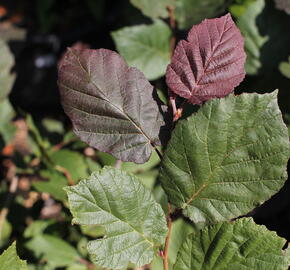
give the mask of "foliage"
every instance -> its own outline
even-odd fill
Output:
[[[165,153],[160,172],[161,181],[171,203],[183,209],[183,213],[195,223],[203,222],[210,223],[227,220],[246,214],[256,206],[268,199],[282,187],[287,178],[286,169],[289,154],[288,131],[284,124],[278,107],[275,93],[262,95],[252,94],[243,94],[237,97],[231,96],[221,99],[215,99],[208,102],[195,114],[188,118],[179,122],[174,130],[170,141]],[[259,192],[262,188],[263,192]]]
[[[28,270],[26,262],[20,259],[17,254],[16,247],[16,243],[14,242],[9,248],[0,255],[0,270],[5,270],[9,269],[18,270]]]
[[[268,231],[264,226],[258,226],[250,219],[241,219],[231,224],[226,222],[207,227],[199,232],[189,235],[179,251],[177,261],[174,269],[227,269],[243,269],[247,268],[252,269],[270,269],[274,270],[279,269],[287,269],[289,262],[289,254],[282,251],[284,244],[284,240],[278,236],[273,232]]]
[[[106,229],[106,235],[103,239],[92,241],[88,243],[88,250],[93,256],[93,261],[102,267],[119,269],[127,266],[129,261],[133,262],[137,267],[151,262],[154,254],[154,249],[163,243],[167,232],[165,216],[160,205],[156,203],[149,191],[133,176],[109,167],[105,167],[102,171],[93,173],[88,180],[81,181],[78,185],[66,188],[68,195],[71,210],[74,217],[73,223],[88,225],[103,225]]]
[[[112,31],[112,36],[119,52],[125,59],[129,65],[137,68],[143,72],[147,79],[152,80],[159,78],[165,74],[166,68],[170,61],[170,44],[171,30],[162,20],[155,20],[152,25],[141,25],[130,27],[126,27],[113,32]]]
[[[134,68],[129,68],[123,59],[116,53],[105,49],[95,50],[87,50],[81,51],[70,49],[60,64],[59,82],[64,108],[66,112],[73,120],[75,133],[83,140],[92,146],[102,151],[110,153],[117,158],[127,161],[132,161],[138,163],[143,163],[148,160],[151,154],[152,148],[160,144],[159,139],[159,131],[163,123],[160,111],[158,105],[153,98],[153,88],[140,71]]]
[[[289,58],[289,62],[281,62],[279,66],[279,68],[282,74],[288,78],[290,79],[290,56]]]
[[[58,64],[58,83],[62,106],[72,125],[59,110],[55,116],[41,105],[48,89],[37,87],[38,95],[27,95],[23,102],[29,107],[30,98],[37,100],[39,111],[30,115],[15,102],[19,89],[29,92],[20,67],[21,55],[16,52],[19,44],[9,43],[15,55],[16,64],[7,43],[1,40],[0,49],[4,57],[0,62],[0,249],[0,270],[21,269],[39,270],[148,269],[156,270],[165,269],[286,269],[290,265],[288,223],[289,184],[287,184],[287,163],[290,155],[289,142],[290,119],[289,102],[289,34],[290,17],[287,13],[287,1],[245,0],[209,0],[203,1],[179,0],[145,1],[141,0],[117,1],[112,12],[107,2],[87,0],[80,4],[86,17],[81,24],[69,7],[75,5],[77,13],[81,10],[76,1],[69,0],[62,14],[60,1],[48,0],[42,5],[41,1],[36,2],[34,18],[38,23],[39,36],[28,35],[27,41],[40,44],[46,36],[51,44],[43,49],[46,58],[50,55],[48,47],[52,46],[55,51],[55,59],[63,53],[63,48],[71,46],[60,58]],[[81,31],[83,40],[93,37],[93,42],[89,45],[81,43],[71,45],[71,38]],[[49,70],[46,66],[34,74],[32,66],[25,65],[26,71],[33,73],[32,83]],[[54,38],[58,28],[61,29],[61,44]],[[72,21],[74,34],[63,30]],[[97,35],[85,30],[87,25],[98,30]],[[287,217],[283,224],[278,222],[282,212]],[[28,265],[17,256],[15,239],[20,257],[28,261]],[[34,65],[42,53],[37,51]],[[261,214],[271,215],[271,222],[266,218]],[[107,46],[111,49],[90,49]],[[93,16],[95,24],[90,21]]]
[[[166,81],[170,90],[186,99],[193,104],[200,104],[205,101],[214,97],[223,97],[229,94],[244,78],[244,64],[246,56],[243,50],[243,39],[238,29],[232,20],[230,14],[228,14],[218,19],[205,20],[197,26],[193,26],[189,33],[186,41],[183,40],[178,43],[173,55],[172,62],[168,67],[166,74]]]

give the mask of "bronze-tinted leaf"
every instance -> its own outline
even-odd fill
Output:
[[[246,56],[243,47],[244,43],[240,32],[234,23],[230,15],[230,13],[220,18],[214,19],[207,19],[198,25],[192,27],[188,35],[187,40],[183,40],[178,43],[173,56],[172,63],[167,67],[166,81],[171,91],[187,99],[189,103],[199,104],[212,98],[217,97],[223,97],[230,93],[243,79],[245,75],[244,65]]]
[[[117,158],[126,161],[132,161],[136,163],[145,163],[149,158],[153,147],[159,143],[159,136],[160,128],[163,123],[162,117],[157,104],[152,97],[153,93],[153,87],[139,70],[128,67],[123,58],[116,53],[112,51],[104,49],[95,50],[83,49],[85,50],[69,49],[62,60],[59,66],[59,79],[58,83],[60,88],[62,103],[65,111],[72,121],[74,131],[79,138],[91,146],[101,151],[110,153]]]

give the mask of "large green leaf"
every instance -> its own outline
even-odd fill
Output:
[[[123,28],[116,31],[112,32],[112,36],[119,52],[125,59],[129,65],[137,68],[141,70],[149,80],[157,79],[165,74],[166,68],[170,61],[170,45],[171,29],[162,21],[156,19],[152,25],[141,25]]]
[[[37,257],[47,262],[47,264],[54,267],[54,268],[67,266],[75,263],[79,261],[80,256],[75,248],[63,240],[57,237],[49,235],[43,234],[37,234],[36,236],[26,243],[27,248],[33,251]]]
[[[202,231],[189,235],[189,236],[179,251],[177,261],[173,270],[188,270],[192,269],[213,270],[242,270],[246,269],[257,270],[287,270],[290,262],[290,257],[288,252],[282,250],[286,240],[277,236],[275,232],[268,231],[266,227],[255,224],[252,219],[244,218],[232,223],[225,222],[204,228]]]
[[[266,36],[262,36],[259,31],[258,27],[256,23],[257,18],[264,8],[265,6],[264,0],[258,0],[246,6],[245,12],[239,17],[237,21],[237,25],[240,29],[245,39],[245,49],[247,56],[245,68],[246,68],[247,73],[252,75],[258,73],[258,71],[262,66],[261,59],[261,48],[269,38]]]
[[[159,135],[161,127],[164,123],[160,109],[157,103],[153,98],[153,87],[138,69],[129,67],[121,56],[114,52],[106,49],[92,50],[87,49],[81,50],[71,48],[66,53],[59,66],[59,85],[64,109],[73,122],[74,132],[85,142],[103,152],[109,153],[123,161],[130,161],[138,163],[144,163],[149,159],[153,147],[160,144]]]
[[[96,264],[106,268],[119,269],[127,266],[129,261],[139,266],[150,263],[153,258],[155,247],[162,245],[165,239],[167,230],[165,216],[160,205],[154,200],[151,194],[140,182],[136,177],[119,170],[109,167],[105,167],[102,171],[93,173],[89,179],[81,181],[78,185],[65,188],[68,194],[70,209],[73,215],[73,223],[85,225],[101,225],[105,227],[106,231],[106,236],[101,239],[89,242],[88,246],[88,250]]]
[[[243,94],[239,96],[231,95],[223,99],[215,99],[208,102],[190,117],[179,122],[174,130],[163,160],[160,171],[162,184],[171,202],[178,207],[183,208],[183,213],[196,223],[201,222],[212,223],[227,220],[245,214],[268,199],[282,187],[287,177],[286,168],[289,157],[289,143],[288,132],[281,115],[277,102],[277,92],[262,95],[256,94]]]
[[[224,0],[194,0],[196,1],[190,0],[175,0],[175,7],[176,5],[175,14],[178,25],[178,27],[182,29],[186,29],[190,28],[194,24],[200,23],[203,19],[208,18],[212,18],[222,14],[225,10],[229,2],[230,1]]]
[[[281,73],[286,77],[290,79],[290,58],[289,56],[289,60],[288,62],[284,62],[280,63],[279,68]]]
[[[20,259],[17,254],[16,247],[16,243],[14,242],[11,246],[0,255],[0,270],[28,270],[26,262]]]
[[[157,0],[159,1],[153,0],[130,0],[131,4],[140,9],[144,15],[145,15],[152,18],[156,18],[160,17],[163,18],[167,18],[168,16],[167,6],[173,6],[174,4],[174,0]]]
[[[14,64],[14,59],[8,47],[4,41],[0,39],[0,53],[1,57],[0,66],[0,102],[6,98],[9,94],[11,90],[15,78],[14,74],[11,74],[11,69]]]

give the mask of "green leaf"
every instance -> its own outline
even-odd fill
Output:
[[[255,94],[243,94],[239,96],[231,95],[222,99],[215,99],[208,102],[190,117],[179,122],[174,130],[163,159],[160,172],[162,184],[171,202],[178,207],[183,209],[183,213],[196,223],[200,222],[213,223],[230,219],[245,214],[268,199],[282,187],[287,177],[286,167],[289,156],[289,143],[288,132],[281,115],[277,102],[277,91],[263,95]]]
[[[63,240],[57,237],[49,235],[41,234],[43,235],[38,235],[31,239],[33,240],[28,241],[26,245],[28,249],[32,250],[38,258],[41,258],[46,261],[48,265],[55,267],[63,267],[77,262],[80,257],[76,249],[69,244]]]
[[[0,133],[2,136],[6,144],[10,142],[13,138],[15,133],[16,128],[15,127],[11,122],[13,117],[15,116],[15,114],[14,110],[9,101],[7,97],[6,99],[2,100],[0,100]]]
[[[145,75],[147,79],[152,80],[159,78],[165,74],[166,68],[170,61],[170,44],[171,30],[162,20],[155,20],[153,24],[149,25],[141,25],[123,28],[113,32],[111,34],[119,52],[125,59],[128,65],[135,67],[142,71]]]
[[[179,218],[179,219],[173,222],[171,232],[169,248],[168,253],[168,257],[169,269],[172,269],[174,264],[176,260],[177,254],[181,246],[187,238],[188,235],[194,231],[192,224],[190,224],[185,221],[181,218]],[[150,266],[151,266],[150,269],[155,270],[164,270],[163,267],[163,262],[162,258],[160,256],[156,257],[155,257],[153,261]]]
[[[167,7],[170,6],[174,5],[174,0],[157,0],[159,1],[151,0],[130,0],[131,4],[140,9],[144,15],[152,18],[156,18],[160,17],[163,18],[167,18],[168,16],[168,14]]]
[[[290,262],[290,256],[285,253],[282,249],[286,242],[286,240],[277,236],[277,234],[268,230],[265,226],[256,225],[251,219],[244,218],[232,223],[226,222],[207,227],[201,231],[190,235],[184,243],[179,251],[177,261],[174,267],[174,270],[202,269],[207,270],[242,270],[246,269],[257,270],[287,270]]]
[[[2,227],[2,230],[0,234],[0,248],[4,246],[9,239],[12,231],[12,227],[10,223],[9,223],[7,219],[4,219]]]
[[[33,237],[35,237],[37,235],[41,235],[46,228],[50,225],[54,223],[54,221],[52,220],[36,220],[27,227],[24,232],[24,237],[28,238]]]
[[[212,18],[222,14],[225,10],[229,2],[225,0],[194,0],[196,1],[188,0],[175,0],[175,15],[178,25],[179,29],[186,29],[190,28],[194,24],[200,23],[203,19],[208,18]]]
[[[51,161],[56,165],[58,165],[68,170],[70,173],[73,180],[76,181],[80,180],[80,179],[88,176],[88,171],[87,173],[88,166],[86,163],[83,155],[77,152],[66,149],[62,149],[62,150],[55,151],[50,154]]]
[[[50,118],[44,118],[41,122],[43,126],[48,132],[52,133],[56,133],[63,134],[64,132],[64,128],[63,123],[57,120]]]
[[[174,264],[176,260],[179,249],[186,239],[188,235],[194,231],[194,228],[189,223],[185,221],[181,218],[179,218],[179,219],[173,222],[171,232],[169,250],[169,254],[168,255],[169,259],[169,263]]]
[[[61,173],[55,170],[51,169],[47,169],[45,170],[41,170],[39,175],[45,179],[42,181],[36,181],[32,183],[33,187],[40,192],[46,192],[50,194],[54,198],[61,201],[66,201],[66,195],[63,189],[66,185],[67,186],[68,182],[65,176]]]
[[[265,3],[264,0],[258,0],[246,6],[246,8],[242,15],[237,19],[237,25],[240,29],[245,39],[245,50],[247,55],[246,64],[245,66],[247,74],[253,75],[258,73],[259,70],[262,66],[261,59],[261,49],[267,41],[269,37],[267,36],[261,36],[260,32],[256,23],[257,18],[265,7]]]
[[[4,41],[0,39],[0,53],[1,57],[0,66],[0,102],[7,98],[10,92],[15,79],[15,75],[11,73],[11,69],[14,64],[14,59],[11,53],[9,48]]]
[[[28,270],[26,262],[20,259],[17,254],[16,247],[16,243],[14,242],[10,247],[1,254],[0,259],[0,270]]]
[[[239,17],[244,14],[244,13],[247,9],[248,6],[258,0],[237,0],[239,1],[234,1],[234,3],[233,4],[229,6],[229,12],[235,17]]]
[[[123,162],[121,168],[126,171],[128,172],[135,173],[142,173],[146,171],[150,170],[158,165],[160,161],[160,159],[157,154],[156,151],[153,151],[151,156],[149,160],[145,163],[141,164],[136,164],[132,162]]]
[[[82,264],[74,264],[70,266],[65,270],[86,270],[89,269],[85,266],[87,265]]]
[[[101,237],[105,235],[105,231],[103,227],[98,225],[81,225],[80,227],[83,234],[87,235],[88,236],[96,238]]]
[[[279,68],[281,73],[286,77],[290,79],[290,56],[289,58],[289,62],[284,62],[280,63]]]
[[[131,262],[138,266],[150,263],[154,255],[154,249],[163,244],[167,231],[165,216],[160,205],[154,200],[151,194],[140,182],[135,176],[113,168],[105,167],[101,171],[93,173],[89,179],[81,181],[78,185],[66,188],[68,195],[70,207],[73,217],[73,223],[85,225],[102,225],[106,230],[106,236],[101,239],[90,241],[88,245],[88,250],[91,255],[94,262],[98,265],[112,269],[119,269],[125,267]]]

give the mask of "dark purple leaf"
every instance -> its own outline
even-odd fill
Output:
[[[188,35],[187,40],[183,40],[179,42],[174,52],[172,63],[168,66],[166,76],[166,81],[171,91],[187,99],[189,103],[199,104],[212,98],[219,97],[223,97],[230,93],[243,79],[245,75],[244,65],[246,56],[243,47],[244,43],[240,31],[235,25],[230,15],[230,13],[220,18],[214,19],[206,19],[198,25],[192,27]]]
[[[62,103],[65,111],[72,121],[74,132],[82,140],[100,151],[107,152],[124,161],[132,161],[138,163],[144,163],[149,159],[152,150],[152,146],[159,144],[159,132],[163,122],[157,103],[153,100],[153,87],[139,70],[128,67],[123,58],[116,53],[107,49],[91,50],[87,49],[83,50],[69,49],[65,55],[59,66],[59,79],[58,83],[60,88]]]

